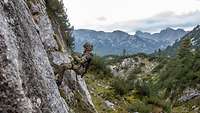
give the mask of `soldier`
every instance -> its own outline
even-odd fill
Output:
[[[79,76],[80,74],[82,78],[85,74],[86,74],[91,62],[93,56],[92,51],[93,49],[93,45],[88,42],[87,42],[82,46],[84,47],[84,51],[82,55],[81,56],[75,55],[73,55],[74,62],[73,60],[72,63],[65,63],[61,64],[61,66],[59,68],[57,83],[59,87],[60,86],[62,82],[63,77],[65,70],[70,70],[70,69],[75,71]]]
[[[39,21],[40,9],[37,3],[36,5],[32,2],[30,2],[30,6],[31,12],[33,16],[33,19],[35,23],[35,28],[38,33],[39,33],[39,26],[38,28]]]
[[[32,2],[30,3],[31,7],[31,12],[33,16],[33,18],[36,24],[40,23],[39,22],[40,9],[38,5],[36,3],[36,5]]]

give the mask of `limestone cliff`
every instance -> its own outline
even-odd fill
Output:
[[[26,0],[1,0],[0,3],[0,71],[0,113],[69,113],[73,112],[78,113],[95,113],[96,111],[92,102],[91,97],[86,84],[83,78],[76,74],[73,70],[69,70],[65,72],[65,76],[64,81],[61,88],[58,88],[56,81],[56,77],[54,73],[55,68],[54,65],[60,66],[58,65],[65,62],[67,63],[71,62],[70,53],[66,47],[64,52],[58,51],[58,46],[56,41],[53,36],[54,32],[51,22],[47,14],[46,10],[45,1],[41,0],[38,0],[40,9],[42,13],[39,18],[38,28],[36,24],[35,24]]]

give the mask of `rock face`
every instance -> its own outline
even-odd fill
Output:
[[[54,72],[54,65],[58,65],[65,62],[68,63],[71,61],[70,56],[70,52],[66,51],[64,53],[57,51],[58,47],[57,43],[53,37],[54,32],[50,21],[46,12],[45,2],[42,0],[38,1],[42,13],[39,18],[39,22],[37,26],[33,20],[29,7],[27,5],[25,0],[0,0],[0,25],[1,23],[0,32],[0,96],[0,113],[70,113],[74,111],[69,102],[64,96],[70,97],[70,95],[74,95],[74,98],[77,98],[76,91],[80,95],[80,99],[84,100],[81,104],[89,107],[85,107],[85,111],[96,112],[86,85],[84,79],[79,77],[75,72],[71,71],[66,71],[66,76],[64,82],[71,82],[63,86],[67,89],[59,89],[55,81],[56,79]],[[71,100],[79,109],[79,105],[77,105],[76,99],[71,98]],[[74,89],[72,86],[76,84],[78,84],[78,89]],[[60,94],[61,90],[65,90],[66,95]],[[77,77],[76,81],[72,81],[71,77]]]

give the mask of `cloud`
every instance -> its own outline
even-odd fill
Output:
[[[178,14],[180,15],[173,13],[175,12],[164,12],[156,15],[150,18],[148,18],[141,20],[134,20],[119,22],[110,25],[104,26],[99,28],[101,29],[105,29],[109,31],[114,30],[112,29],[118,30],[116,29],[127,31],[125,32],[133,33],[138,30],[152,32],[158,31],[167,27],[179,28],[183,28],[187,29],[195,26],[198,24],[200,24],[200,11],[196,11],[192,12],[184,14]]]
[[[108,19],[106,17],[102,16],[103,17],[98,17],[97,20],[100,21],[106,21]]]

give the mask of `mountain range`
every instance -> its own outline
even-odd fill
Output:
[[[74,30],[73,34],[75,38],[75,51],[80,52],[82,51],[82,45],[86,42],[91,42],[94,46],[94,52],[99,55],[101,56],[113,54],[115,55],[119,55],[123,53],[123,51],[127,54],[131,54],[143,52],[144,53],[152,53],[156,50],[160,49],[164,49],[168,46],[173,44],[176,40],[178,40],[186,34],[188,32],[182,29],[178,29],[166,28],[157,33],[153,33],[153,34],[146,32],[138,31],[133,35],[131,35],[125,32],[118,30],[111,32],[97,31],[85,29]]]
[[[200,25],[197,25],[193,30],[188,33],[183,37],[179,40],[175,41],[175,42],[174,44],[169,46],[164,50],[162,52],[163,55],[173,56],[172,57],[176,55],[176,52],[180,45],[183,40],[187,38],[190,38],[191,40],[192,45],[191,46],[192,49],[199,49],[200,47]]]

